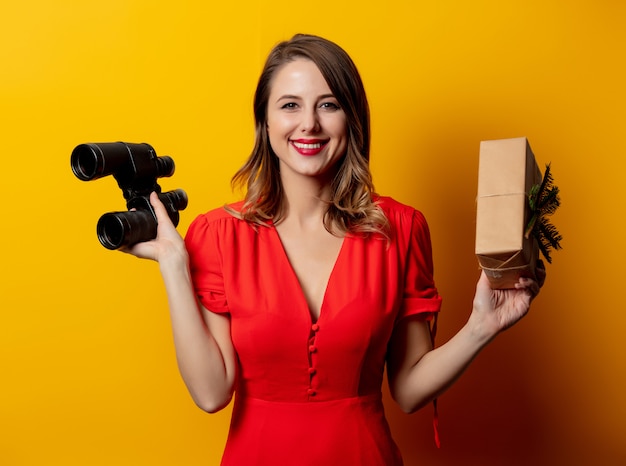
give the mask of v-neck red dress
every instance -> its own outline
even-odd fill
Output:
[[[232,216],[223,209],[214,210],[198,217],[189,228],[186,239],[194,285],[200,300],[208,310],[230,316],[232,340],[239,360],[240,371],[229,434],[222,461],[223,466],[271,465],[276,466],[338,465],[381,466],[400,466],[402,460],[384,415],[381,392],[387,346],[396,322],[406,316],[418,314],[428,320],[440,309],[441,300],[434,285],[431,245],[427,223],[419,211],[382,196],[380,203],[391,224],[391,241],[374,236],[347,235],[344,240],[329,280],[318,320],[313,323],[304,295],[274,227],[254,227]]]

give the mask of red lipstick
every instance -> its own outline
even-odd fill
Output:
[[[311,139],[298,139],[294,140],[290,140],[290,143],[295,149],[298,153],[304,156],[313,156],[319,154],[324,148],[327,144],[329,140]]]

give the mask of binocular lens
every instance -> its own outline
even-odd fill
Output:
[[[97,236],[102,245],[108,249],[113,250],[118,249],[123,246],[129,246],[139,242],[148,241],[155,238],[157,233],[157,222],[149,211],[144,211],[139,210],[135,211],[107,213],[100,218],[97,225]]]
[[[97,146],[89,144],[81,144],[74,149],[71,156],[71,168],[76,177],[83,181],[88,181],[99,175],[102,170],[102,165],[103,161],[102,154],[96,151]]]

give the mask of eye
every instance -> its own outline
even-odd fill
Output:
[[[340,110],[340,106],[336,103],[331,101],[327,101],[320,104],[320,108],[330,111],[335,111]]]
[[[297,108],[298,107],[297,103],[293,102],[287,102],[281,106],[281,109],[292,110]]]

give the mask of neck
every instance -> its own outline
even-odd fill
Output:
[[[282,208],[283,222],[295,222],[303,226],[308,225],[313,226],[317,226],[321,225],[324,215],[327,209],[331,194],[331,187],[329,182],[313,177],[286,177],[282,176],[282,182],[284,195]]]

